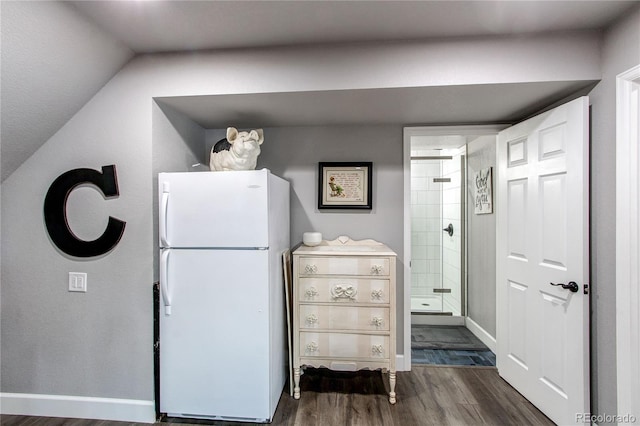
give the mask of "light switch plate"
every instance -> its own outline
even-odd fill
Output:
[[[71,292],[87,292],[87,273],[73,272],[69,272],[69,276],[68,289]]]

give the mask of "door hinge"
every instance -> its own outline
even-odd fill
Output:
[[[583,289],[583,293],[586,295],[590,294],[589,293],[589,286],[588,284],[584,284]]]

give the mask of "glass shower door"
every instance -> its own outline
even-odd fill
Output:
[[[464,304],[463,281],[464,272],[463,251],[465,225],[464,216],[464,202],[465,162],[464,147],[454,150],[450,150],[451,160],[443,161],[442,172],[442,257],[442,288],[438,291],[442,293],[443,312],[447,312],[454,316],[459,316],[464,313],[462,308]]]
[[[464,212],[463,198],[465,146],[454,150],[425,151],[411,158],[411,222],[412,226],[411,271],[411,307],[413,313],[440,314],[458,316],[463,314],[464,298],[463,285],[464,265],[463,258]]]
[[[419,313],[442,313],[442,294],[433,290],[442,288],[442,233],[441,229],[442,215],[442,191],[441,184],[437,182],[441,175],[442,165],[438,155],[414,158],[411,163],[412,255],[411,263],[412,283],[411,295],[412,312]]]

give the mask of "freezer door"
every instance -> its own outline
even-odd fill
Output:
[[[268,272],[268,252],[263,250],[171,250],[162,254],[165,282],[161,284],[162,291],[167,293],[171,306],[169,313],[165,309],[165,293],[160,300],[160,411],[172,416],[246,419],[256,421],[270,420],[275,409],[270,402],[270,326]]]
[[[254,171],[171,173],[160,173],[158,181],[159,185],[159,231],[161,247],[190,248],[225,247],[268,247],[268,169]]]

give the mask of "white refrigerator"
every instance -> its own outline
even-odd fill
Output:
[[[282,255],[289,247],[289,183],[264,169],[252,171],[170,173],[159,173],[160,313],[160,411],[171,417],[219,419],[255,422],[271,421],[284,386],[287,371],[285,314]]]

